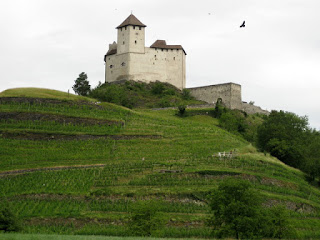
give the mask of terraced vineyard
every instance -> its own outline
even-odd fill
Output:
[[[209,215],[209,208],[206,203],[206,195],[226,177],[242,178],[252,182],[257,190],[264,196],[266,207],[281,203],[285,204],[290,211],[292,223],[297,230],[300,238],[320,238],[320,190],[306,183],[303,173],[287,166],[274,158],[259,152],[246,141],[219,128],[216,119],[206,115],[193,116],[181,118],[176,115],[177,110],[131,110],[108,103],[98,103],[91,99],[78,99],[72,95],[72,100],[68,100],[68,94],[47,91],[45,96],[41,90],[33,90],[31,95],[22,96],[20,91],[0,94],[0,145],[0,193],[1,201],[6,201],[24,222],[23,233],[43,233],[124,236],[128,235],[127,221],[131,211],[138,202],[155,203],[166,219],[166,227],[157,234],[163,237],[210,237],[210,229],[205,223]],[[221,159],[212,156],[218,152],[229,152],[237,150],[237,157],[230,159]]]

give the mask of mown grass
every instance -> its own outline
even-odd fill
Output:
[[[75,100],[90,101],[94,101],[93,99],[86,97],[79,96],[74,94],[50,89],[38,88],[16,88],[12,89],[8,89],[2,92],[0,92],[0,97],[21,97],[48,98],[53,99],[70,100]]]
[[[141,237],[116,237],[96,236],[92,236],[72,235],[42,234],[18,234],[14,233],[16,234],[2,234],[0,235],[1,239],[6,240],[44,240],[42,239],[50,240],[142,240],[140,239],[149,240],[161,240],[161,238]],[[165,238],[165,240],[173,240],[177,238],[175,238]]]
[[[45,133],[56,134],[90,134],[131,136],[136,134],[137,138],[75,140],[51,140],[11,139],[0,135],[0,199],[8,203],[23,221],[25,233],[35,233],[125,236],[129,234],[126,225],[130,212],[138,201],[154,200],[165,217],[168,225],[156,236],[163,237],[210,237],[210,229],[205,224],[209,211],[205,198],[226,177],[244,178],[251,182],[255,189],[263,195],[266,205],[285,204],[291,211],[291,221],[299,233],[300,238],[320,237],[316,226],[320,225],[320,189],[311,186],[305,181],[303,173],[284,164],[269,155],[260,153],[240,136],[236,136],[219,128],[217,120],[207,115],[205,110],[198,110],[185,117],[177,117],[177,110],[131,110],[109,104],[102,103],[98,107],[93,105],[73,104],[67,101],[63,103],[35,104],[6,102],[0,105],[0,112],[20,112],[54,114],[60,117],[67,116],[123,121],[122,126],[88,126],[76,123],[67,125],[52,121],[0,120],[0,131]],[[12,174],[1,174],[1,172],[22,169],[37,169],[45,167],[92,165],[104,164],[100,167],[69,169],[55,169]],[[237,157],[230,159],[212,157],[219,152],[230,152],[237,151]],[[137,135],[150,135],[150,138],[143,138]],[[197,111],[202,114],[196,116]]]

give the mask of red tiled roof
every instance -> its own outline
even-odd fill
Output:
[[[145,25],[138,20],[132,13],[128,18],[117,27],[118,28],[124,27],[130,25],[135,26],[146,27],[146,25]]]
[[[185,51],[181,45],[167,45],[165,40],[157,40],[149,47],[152,48],[168,49],[180,49],[184,51],[185,55],[187,55]]]

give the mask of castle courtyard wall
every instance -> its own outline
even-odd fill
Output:
[[[231,109],[241,109],[242,107],[241,92],[241,85],[233,83],[224,83],[226,84],[222,84],[206,86],[201,87],[189,88],[191,95],[195,97],[196,99],[204,101],[208,103],[216,103],[220,97],[224,105]]]

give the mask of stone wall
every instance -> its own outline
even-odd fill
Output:
[[[186,79],[185,68],[185,55],[183,49],[167,49],[145,48],[144,53],[137,53],[131,52],[127,53],[110,55],[106,57],[106,82],[112,82],[124,80],[129,80],[147,82],[153,82],[157,81],[170,83],[171,84],[182,90],[185,86]]]
[[[242,109],[240,109],[244,111],[248,114],[252,114],[259,113],[267,115],[269,115],[269,112],[266,110],[261,109],[261,107],[253,105],[243,102],[242,105]]]
[[[233,83],[224,83],[226,84],[221,84],[199,87],[193,88],[189,88],[191,95],[195,97],[196,99],[204,101],[208,103],[216,103],[220,97],[223,103],[227,108],[234,109],[241,109],[242,107],[241,92],[241,85]]]

